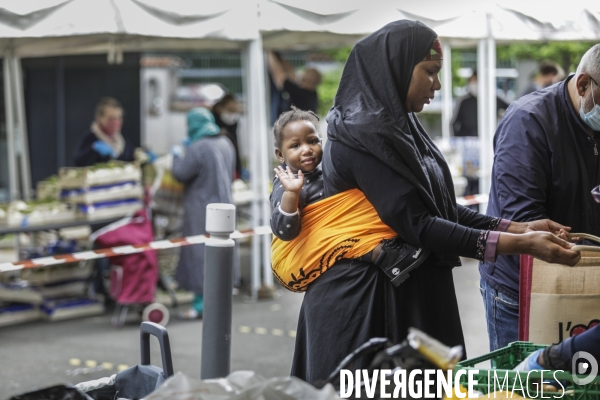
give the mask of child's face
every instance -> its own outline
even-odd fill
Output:
[[[311,172],[320,164],[322,157],[322,151],[321,140],[314,126],[311,122],[303,120],[289,122],[284,128],[282,134],[282,138],[281,149],[276,149],[275,152],[277,157],[281,163],[286,163],[294,173],[301,169],[304,172]]]

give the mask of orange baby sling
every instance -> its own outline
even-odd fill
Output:
[[[285,288],[295,292],[304,292],[309,284],[330,268],[337,261],[343,258],[350,259],[357,258],[370,252],[383,240],[398,236],[393,230],[383,223],[375,210],[362,191],[354,188],[311,204],[302,209],[302,227],[299,235],[291,241],[284,241],[274,236],[271,245],[271,261],[274,275]]]

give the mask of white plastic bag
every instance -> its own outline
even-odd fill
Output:
[[[320,390],[305,382],[295,377],[282,377],[266,379],[251,371],[238,371],[231,374],[226,378],[206,380],[200,380],[189,378],[185,374],[178,372],[163,383],[161,387],[143,400],[273,400],[322,400],[339,399],[333,387],[329,384]]]

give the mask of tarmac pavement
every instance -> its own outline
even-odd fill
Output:
[[[140,360],[139,321],[135,318],[118,330],[110,324],[111,312],[101,316],[56,322],[39,322],[0,328],[0,399],[60,383],[77,383],[112,375],[120,369],[137,364]],[[280,298],[249,302],[247,295],[234,296],[231,370],[253,370],[265,377],[287,376],[290,371],[297,318],[303,295],[282,290]],[[478,287],[479,277],[476,261],[465,260],[464,266],[455,270],[455,282],[469,358],[488,353],[488,343],[482,301]],[[202,320],[182,321],[174,317],[167,326],[171,341],[174,369],[193,377],[200,377]],[[161,366],[157,340],[151,339],[152,364]]]

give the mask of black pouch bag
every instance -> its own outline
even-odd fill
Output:
[[[400,286],[410,275],[410,272],[416,269],[423,263],[430,253],[422,248],[418,248],[407,243],[398,237],[395,238],[383,240],[381,252],[378,256],[374,263],[376,266],[380,267],[391,280],[392,284],[396,287]]]

